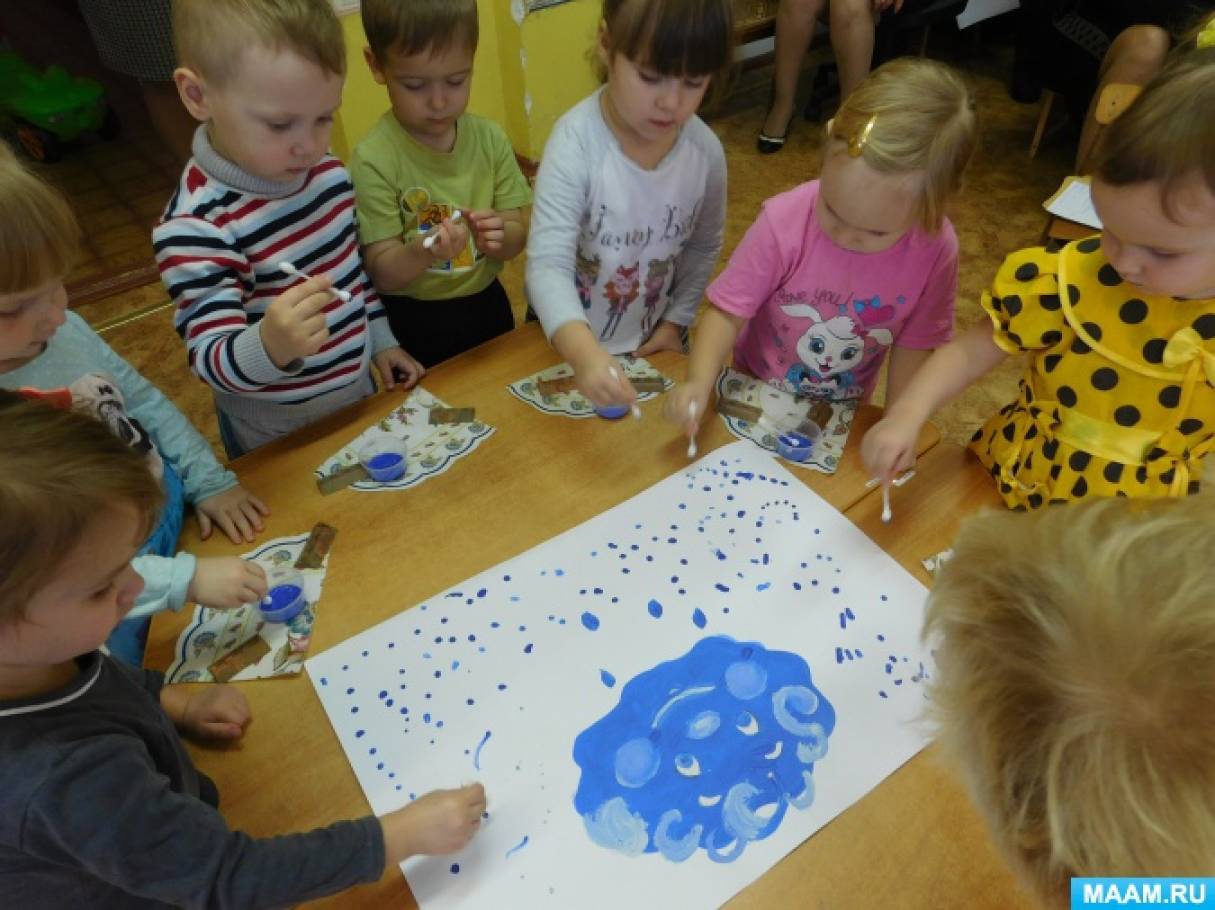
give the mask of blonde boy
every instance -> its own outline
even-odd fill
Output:
[[[394,335],[428,367],[512,329],[514,322],[509,300],[497,278],[504,262],[520,254],[527,240],[521,209],[531,201],[530,189],[517,164],[508,138],[497,124],[466,112],[478,35],[477,0],[363,0],[362,17],[368,43],[364,56],[376,82],[386,86],[391,107],[356,149],[352,165],[358,209],[360,236],[369,273],[383,298]]]
[[[282,907],[378,879],[386,867],[416,853],[452,852],[463,847],[478,829],[485,802],[481,785],[432,793],[381,819],[370,816],[293,836],[258,839],[230,830],[219,813],[217,788],[192,763],[176,731],[201,739],[237,740],[252,718],[245,698],[234,686],[165,687],[162,673],[127,668],[96,650],[134,603],[143,583],[129,562],[156,519],[161,493],[142,458],[92,418],[0,393],[0,644],[0,893],[6,906],[47,909],[91,907]]]
[[[1215,872],[1215,676],[1215,560],[1215,529],[1207,496],[1161,501],[1099,500],[1027,514],[989,513],[967,523],[955,545],[953,557],[940,572],[929,605],[925,634],[937,643],[938,672],[933,693],[943,742],[965,778],[998,844],[1047,905],[1066,907],[1071,877],[1172,875],[1209,876]]]
[[[364,272],[358,248],[351,183],[341,163],[327,152],[334,114],[340,104],[345,68],[342,29],[326,0],[174,0],[174,32],[180,66],[174,74],[183,104],[202,125],[195,134],[193,155],[153,237],[162,278],[176,305],[175,323],[187,346],[191,368],[212,387],[225,446],[231,458],[308,424],[374,391],[367,363],[373,360],[385,385],[392,388],[399,373],[406,387],[416,382],[423,369],[394,342],[378,298]],[[281,266],[286,262],[314,277],[302,282]]]

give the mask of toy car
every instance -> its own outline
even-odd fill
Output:
[[[116,114],[108,104],[102,86],[92,79],[72,76],[59,66],[50,66],[43,72],[37,71],[13,52],[0,52],[0,114],[27,153],[38,162],[53,162],[61,157],[64,144],[88,133],[96,133],[105,139],[114,138],[120,130],[120,123]]]

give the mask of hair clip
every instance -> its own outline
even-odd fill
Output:
[[[1215,16],[1213,16],[1206,24],[1198,34],[1196,43],[1198,48],[1204,48],[1215,47]]]
[[[859,132],[848,139],[848,153],[850,157],[857,158],[861,156],[877,119],[877,115],[873,114]]]

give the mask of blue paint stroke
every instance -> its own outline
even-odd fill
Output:
[[[588,611],[581,614],[581,621],[584,627],[589,630],[594,631],[598,629],[600,625],[600,620],[596,615]]]
[[[616,679],[614,675],[605,669],[601,669],[600,674],[601,681],[606,687],[610,688],[614,687],[616,683]]]
[[[695,608],[692,615],[692,621],[697,627],[702,629],[706,627],[707,621],[705,614],[700,608]]]
[[[592,841],[630,856],[656,852],[674,863],[688,859],[699,847],[716,863],[737,860],[749,842],[766,838],[778,828],[789,806],[803,810],[814,802],[813,765],[826,755],[828,738],[835,727],[835,709],[813,685],[808,664],[798,655],[723,636],[702,638],[686,655],[642,672],[624,685],[618,705],[576,737],[572,755],[582,772],[573,803]]]
[[[475,748],[473,757],[474,761],[474,767],[476,770],[480,770],[480,756],[483,748],[491,737],[491,731],[487,730],[479,743]]]
[[[649,614],[654,618],[660,618],[663,614],[663,607],[656,599],[651,599],[648,604],[647,607]]]
[[[529,836],[525,835],[519,843],[506,851],[505,858],[508,859],[515,853],[525,847],[529,842]]]

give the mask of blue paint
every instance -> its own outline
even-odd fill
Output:
[[[260,603],[260,610],[263,617],[270,622],[284,623],[292,619],[303,610],[307,603],[301,586],[288,583],[272,587]]]
[[[519,843],[506,851],[505,858],[508,859],[515,853],[525,847],[529,842],[529,836],[525,835]]]
[[[761,592],[767,589],[771,586],[771,582],[764,582],[757,585],[756,588],[757,591]]]
[[[474,767],[477,771],[481,769],[480,762],[481,751],[491,737],[491,731],[487,730],[475,749],[473,757],[474,763]]]
[[[525,654],[529,654],[532,653],[533,647],[533,643],[527,643],[523,649]]]
[[[460,870],[460,865],[457,863],[453,863],[450,867],[450,871],[452,875],[459,874]]]
[[[590,631],[596,631],[600,625],[600,620],[596,615],[588,611],[581,614],[581,621],[583,626]]]
[[[719,549],[715,549],[715,554],[718,560],[724,561],[728,557]]]
[[[850,607],[846,607],[844,612],[849,620],[855,620],[856,616],[855,615]]]
[[[706,627],[707,621],[705,614],[700,608],[695,608],[692,615],[692,621],[697,627],[702,629]]]
[[[614,687],[616,683],[616,679],[614,675],[605,669],[600,669],[600,675],[601,681],[606,687],[610,688]]]
[[[656,599],[651,599],[647,605],[647,609],[650,615],[654,618],[660,618],[663,614],[663,607]]]
[[[612,406],[595,407],[595,412],[602,418],[609,420],[617,420],[630,413],[631,408],[627,405],[614,405]]]
[[[714,862],[729,862],[739,857],[749,842],[766,838],[778,828],[789,806],[805,810],[814,801],[813,764],[826,755],[828,738],[835,727],[835,710],[814,687],[807,663],[794,653],[767,650],[761,644],[717,636],[702,639],[686,655],[643,672],[624,685],[618,706],[576,737],[572,755],[582,771],[574,802],[592,841],[630,856],[656,852],[677,863],[703,848]]]
[[[729,592],[730,588],[724,584],[719,582],[714,585],[716,589],[722,592]]]

